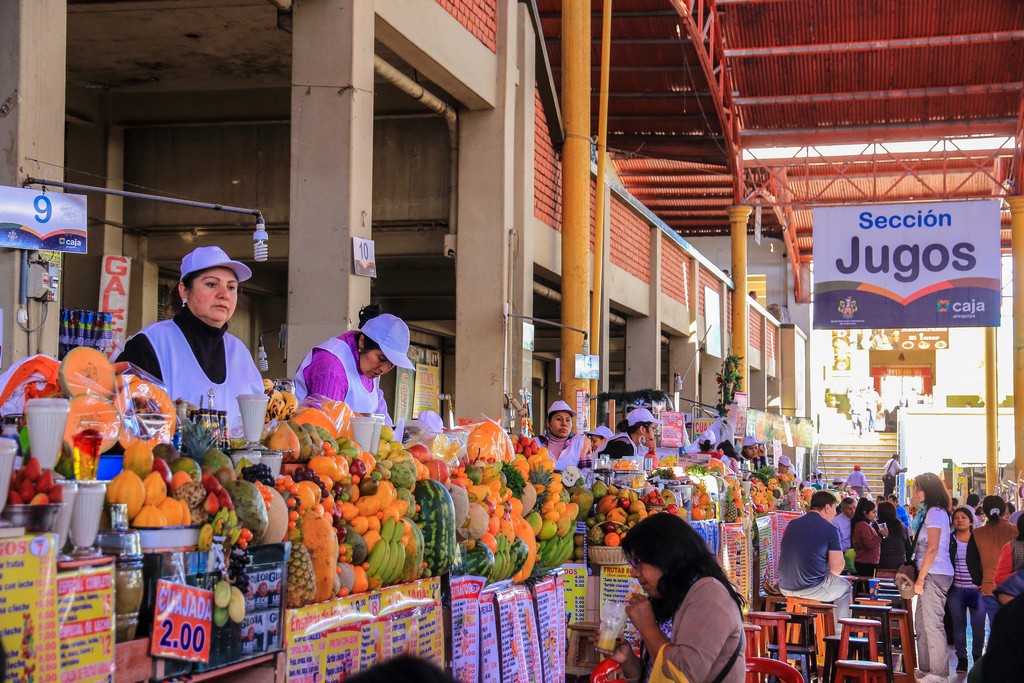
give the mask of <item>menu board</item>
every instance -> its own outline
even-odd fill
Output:
[[[56,683],[60,678],[56,589],[55,535],[42,534],[0,539],[0,622],[3,626],[0,635],[7,665],[1,678],[7,681],[31,681],[35,683]]]
[[[668,448],[679,448],[686,445],[685,422],[685,414],[678,412],[664,411],[659,415],[663,423],[661,430],[661,446]]]
[[[499,655],[499,640],[496,613],[496,608],[493,591],[483,591],[480,596],[479,605],[480,627],[480,683],[502,683],[502,676],[501,659]]]
[[[498,609],[498,620],[499,649],[501,664],[501,683],[533,683],[538,679],[531,679],[530,673],[533,669],[527,653],[527,636],[519,612],[521,608],[516,589],[512,588],[495,592],[495,597]]]
[[[380,595],[364,594],[286,611],[285,638],[287,653],[287,677],[290,682],[313,683],[321,680],[326,675],[329,681],[359,670],[365,666],[363,644],[365,639],[364,626],[375,621]],[[380,622],[377,629],[382,641],[386,631],[386,622]]]
[[[57,586],[61,679],[64,683],[77,683],[112,680],[114,672],[114,651],[115,635],[114,612],[114,565],[96,569],[85,569],[61,574],[57,580]]]
[[[629,567],[624,565],[602,565],[600,577],[600,607],[603,613],[605,601],[627,602],[630,594],[636,592],[641,594],[642,591],[637,580],[633,578]],[[633,647],[638,647],[640,642],[640,635],[633,623],[627,620],[623,636]]]
[[[417,648],[414,654],[420,658],[430,661],[440,667],[444,665],[445,648],[444,643],[443,612],[440,601],[436,601],[420,607],[416,608],[417,630]]]
[[[564,604],[562,575],[558,573],[538,581],[533,587],[533,593],[539,630],[538,642],[540,647],[541,664],[544,683],[562,683],[565,679],[565,667],[566,621],[561,610]]]
[[[760,560],[760,584],[763,593],[765,588],[774,584],[775,578],[774,568],[775,562],[772,541],[772,527],[771,518],[767,515],[762,515],[755,518],[758,548]]]
[[[578,623],[586,621],[586,605],[588,566],[581,564],[567,564],[562,566],[562,577],[564,581],[564,600],[566,619],[567,623]]]
[[[480,596],[486,581],[483,577],[464,576],[452,578],[450,586],[451,595],[452,643],[452,670],[454,678],[460,683],[477,683],[480,679]]]

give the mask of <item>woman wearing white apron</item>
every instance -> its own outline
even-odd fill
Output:
[[[556,471],[561,471],[570,466],[581,467],[589,467],[589,463],[581,464],[581,458],[589,458],[590,448],[590,441],[585,435],[572,433],[572,421],[576,414],[565,401],[557,400],[548,408],[546,419],[546,432],[534,438],[538,445],[547,448]]]
[[[397,366],[413,371],[414,367],[408,358],[409,332],[407,325],[395,315],[381,313],[379,306],[371,305],[361,308],[359,328],[330,339],[312,349],[299,365],[295,379],[296,397],[301,400],[307,396],[316,396],[343,401],[356,413],[374,413],[386,415],[386,424],[393,425],[383,394],[379,386],[380,377]]]
[[[117,360],[130,362],[162,381],[172,399],[183,399],[196,406],[209,401],[209,390],[214,391],[214,409],[227,411],[229,434],[241,436],[241,420],[236,398],[240,394],[263,392],[262,379],[250,352],[239,339],[227,332],[227,326],[236,308],[239,284],[251,278],[251,270],[240,262],[231,260],[220,247],[198,247],[183,258],[177,290],[180,306],[175,302],[176,313],[172,319],[148,325],[128,340]]]

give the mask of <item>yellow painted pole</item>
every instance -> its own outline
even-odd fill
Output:
[[[595,213],[595,236],[593,278],[590,321],[591,339],[591,354],[600,355],[601,325],[601,318],[603,311],[603,284],[604,232],[606,186],[605,182],[607,158],[607,130],[609,87],[612,0],[604,0],[602,12],[602,42],[597,143],[597,167]],[[591,380],[590,384],[592,425],[596,424],[598,384],[598,380]]]
[[[985,414],[986,436],[986,492],[990,495],[994,494],[999,482],[998,449],[998,371],[997,348],[997,327],[985,327]]]
[[[1013,276],[1013,384],[1014,406],[1014,447],[1015,481],[1024,478],[1024,195],[1007,198],[1011,213]]]
[[[561,277],[562,295],[561,316],[563,325],[580,330],[588,330],[589,320],[590,255],[589,244],[590,212],[590,51],[591,47],[590,0],[562,0],[562,102],[566,131],[566,137],[563,148],[562,171]],[[576,390],[589,388],[589,383],[575,378],[574,355],[583,352],[583,336],[580,332],[563,328],[561,336],[561,372],[562,398],[571,406],[576,406]]]
[[[741,357],[740,370],[742,379],[736,391],[746,392],[748,383],[748,312],[747,269],[747,222],[753,207],[741,205],[729,207],[728,212],[731,228],[731,259],[732,269],[730,274],[734,284],[732,296],[732,353]]]

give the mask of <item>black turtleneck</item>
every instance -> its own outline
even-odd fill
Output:
[[[226,377],[226,357],[224,341],[227,325],[221,328],[213,327],[201,321],[186,308],[173,317],[173,322],[183,333],[198,363],[210,381],[216,384],[224,383]],[[159,380],[163,380],[159,360],[150,342],[143,333],[135,335],[126,342],[124,349],[117,359],[118,362],[127,361],[146,371]]]

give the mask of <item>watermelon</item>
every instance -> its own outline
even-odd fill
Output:
[[[512,543],[510,553],[512,558],[512,562],[514,570],[512,574],[518,573],[525,563],[529,554],[529,548],[523,539],[517,536]]]
[[[403,518],[403,522],[411,534],[405,550],[406,555],[400,580],[403,584],[420,579],[423,573],[424,543],[423,533],[417,525],[407,518]]]
[[[416,523],[424,535],[424,561],[427,565],[426,576],[439,576],[449,571],[456,558],[457,548],[455,532],[455,508],[450,494],[443,484],[434,480],[426,479],[417,482],[413,494],[419,509]]]
[[[465,575],[483,577],[489,577],[494,567],[494,554],[484,543],[477,541],[467,541],[460,544],[462,560],[462,569]]]

